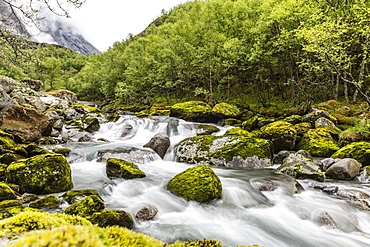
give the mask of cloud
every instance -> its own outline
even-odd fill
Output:
[[[161,15],[162,10],[169,10],[176,6],[190,0],[137,0],[133,1],[123,0],[107,0],[103,1],[93,0],[86,0],[85,4],[79,9],[70,9],[70,13],[72,17],[68,21],[79,30],[79,31],[84,37],[101,51],[105,51],[116,42],[126,39],[130,33],[137,34],[144,30],[152,21]]]

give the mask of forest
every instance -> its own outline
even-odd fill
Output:
[[[334,99],[349,103],[359,101],[366,101],[370,103],[369,89],[370,37],[370,2],[365,0],[197,0],[180,5],[169,11],[163,11],[161,16],[154,21],[140,35],[131,35],[122,41],[116,43],[107,51],[98,55],[85,56],[63,48],[51,45],[24,45],[22,55],[15,53],[9,45],[1,44],[4,49],[0,53],[0,74],[18,79],[25,77],[43,81],[47,90],[58,88],[68,89],[78,94],[80,99],[91,100],[104,100],[108,99],[125,104],[140,102],[173,102],[194,99],[204,100],[209,103],[228,102],[243,107],[253,106],[266,107],[294,107],[310,102],[318,102]]]

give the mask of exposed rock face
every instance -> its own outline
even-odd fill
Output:
[[[325,175],[330,178],[342,180],[351,180],[356,177],[359,173],[361,168],[361,164],[354,159],[349,158],[345,158],[345,159],[340,160],[331,165],[326,171]]]
[[[31,89],[36,91],[38,92],[43,89],[44,85],[42,81],[30,79],[31,78],[25,78],[20,81],[22,83],[26,83]]]
[[[325,118],[329,119],[329,113],[325,111],[321,110],[316,110],[308,114],[303,117],[303,122],[307,122],[314,126],[317,119],[318,120],[320,118]]]
[[[162,133],[158,133],[146,144],[142,147],[147,147],[152,149],[153,150],[163,159],[167,150],[170,146],[170,139],[167,134]]]
[[[183,172],[178,174],[167,183],[167,189],[176,195],[180,196],[189,201],[193,200],[202,203],[209,202],[215,199],[220,199],[222,195],[222,185],[220,180],[216,174],[214,173],[212,169],[205,165],[187,169]]]
[[[263,168],[271,165],[272,152],[271,154],[272,143],[267,140],[256,138],[251,135],[247,136],[245,135],[229,134],[233,132],[229,132],[222,136],[214,136],[210,135],[204,136],[198,136],[185,139],[176,146],[175,153],[179,161],[194,164],[210,164],[220,166],[247,168]]]
[[[317,165],[311,160],[299,154],[292,154],[284,160],[282,165],[275,171],[280,172],[293,177],[297,179],[311,179],[319,181],[321,181],[321,183],[324,179],[324,175],[321,171],[319,166]]]
[[[2,88],[6,94],[7,94],[11,93],[14,89],[14,88],[18,83],[13,79],[6,77],[0,76],[0,86],[2,86]]]
[[[138,166],[130,162],[123,160],[111,158],[107,160],[106,167],[106,171],[107,175],[110,179],[121,178],[127,179],[140,178],[146,177],[146,174],[142,171],[140,170]]]
[[[46,154],[42,155],[38,155],[31,158],[21,160],[14,162],[7,168],[5,173],[7,182],[19,185],[21,193],[25,192],[37,194],[46,194],[62,192],[73,188],[70,166],[64,156],[59,154]]]
[[[39,138],[40,138],[43,132],[49,124],[49,118],[45,115],[35,110],[27,108],[20,106],[13,106],[11,105],[4,108],[0,113],[0,128],[2,129],[21,136],[29,141],[34,141]]]

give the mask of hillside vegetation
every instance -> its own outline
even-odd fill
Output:
[[[47,87],[63,87],[78,93],[79,97],[92,100],[109,98],[126,103],[149,101],[168,101],[190,99],[200,99],[212,103],[225,101],[242,106],[254,104],[269,106],[282,102],[290,106],[296,106],[306,102],[317,102],[332,99],[341,99],[348,102],[362,100],[368,101],[370,30],[370,2],[365,0],[350,0],[346,1],[328,0],[208,0],[189,2],[181,5],[168,12],[164,12],[140,36],[130,36],[124,41],[115,43],[107,52],[87,57],[70,53],[67,58],[54,48],[54,55],[41,55],[45,58],[38,67],[23,73],[35,79],[45,80]]]

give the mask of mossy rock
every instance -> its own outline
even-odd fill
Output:
[[[17,199],[15,198],[17,197],[15,193],[7,184],[0,182],[0,201],[7,200]]]
[[[29,207],[41,209],[43,208],[47,208],[58,207],[61,203],[61,201],[54,195],[47,195],[49,196],[45,196],[45,197],[38,200],[34,201],[29,204]]]
[[[5,153],[7,154],[0,155],[0,163],[3,164],[9,165],[13,162],[18,160],[19,158],[20,157],[15,154],[11,153]]]
[[[15,141],[11,138],[7,136],[0,136],[0,145],[8,148],[12,148],[16,145]]]
[[[66,124],[72,127],[74,127],[80,130],[81,131],[86,131],[91,133],[99,130],[100,128],[100,124],[97,118],[84,117],[80,117],[66,122]]]
[[[293,126],[293,125],[285,121],[278,121],[271,123],[261,128],[261,132],[260,137],[266,139],[271,140],[274,145],[273,144],[274,152],[274,153],[278,153],[279,151],[286,150],[294,150],[294,148],[296,144],[297,136],[297,132]]]
[[[369,166],[370,164],[370,143],[368,142],[355,142],[350,144],[349,144],[338,150],[330,157],[335,158],[351,158],[356,160],[362,164],[364,166]]]
[[[62,192],[73,188],[70,166],[64,156],[59,154],[45,154],[43,155],[39,155],[26,159],[20,160],[11,164],[6,170],[6,179],[8,183],[13,183],[19,185],[21,193],[27,192],[37,194],[46,194]]]
[[[91,219],[92,215],[97,212],[100,212],[105,209],[104,201],[102,200],[100,196],[95,195],[91,195],[86,197],[80,201],[77,202],[68,207],[64,212],[64,213],[73,215],[77,215],[83,217],[87,219]]]
[[[76,103],[71,106],[71,107],[75,109],[75,110],[79,108],[80,107],[84,108],[84,111],[87,113],[101,113],[101,110],[99,108],[91,106],[88,106],[82,103]]]
[[[213,125],[205,124],[200,124],[199,126],[198,124],[197,131],[197,135],[210,135],[216,132],[220,131],[221,130],[217,127]]]
[[[66,157],[70,154],[71,150],[72,149],[66,148],[56,148],[52,149],[53,152],[59,154],[61,154]]]
[[[324,181],[325,176],[320,169],[321,168],[312,161],[312,160],[307,158],[302,155],[298,154],[290,154],[285,160],[284,158],[283,164],[275,170],[277,171],[275,172],[283,173],[287,175],[291,176],[297,179],[310,179],[322,182]]]
[[[263,168],[269,166],[272,156],[272,142],[267,140],[256,138],[253,136],[247,136],[244,131],[243,135],[231,134],[226,134],[223,136],[214,136],[210,135],[188,138],[180,142],[175,149],[175,153],[180,162],[186,162],[192,164],[208,164],[220,166],[233,167],[256,168]]]
[[[195,201],[200,203],[204,203],[209,202],[216,199],[220,199],[222,195],[222,186],[221,182],[219,178],[213,171],[210,167],[204,165],[201,166],[190,168],[181,173],[178,174],[167,183],[167,189],[176,195],[180,196],[189,201]]]
[[[94,224],[98,225],[99,227],[103,227],[116,226],[125,227],[129,229],[133,229],[134,222],[130,214],[122,210],[102,210],[104,211],[94,213],[91,218],[90,221]]]
[[[38,195],[34,194],[26,193],[25,192],[19,200],[23,203],[29,203],[33,201],[35,201],[39,199]]]
[[[226,120],[225,118],[224,125],[238,127],[242,127],[242,123],[244,122],[238,119],[231,118],[227,118]]]
[[[225,135],[230,136],[243,136],[252,138],[256,136],[250,132],[245,130],[241,128],[234,128],[227,130],[225,133]]]
[[[67,192],[62,195],[63,199],[69,203],[70,204],[76,203],[77,202],[88,196],[94,195],[99,196],[99,194],[97,191],[93,190],[72,190]]]
[[[302,138],[299,144],[298,145],[298,149],[302,149],[308,151],[312,156],[321,157],[329,157],[338,150],[339,150],[339,147],[337,143],[332,137],[328,130],[321,128],[317,129],[310,129]]]
[[[238,117],[240,114],[241,113],[237,106],[226,103],[219,103],[214,106],[211,113],[221,118],[238,118]]]
[[[20,201],[16,200],[4,200],[0,202],[0,208],[2,209],[12,207],[21,207],[22,205],[22,203]]]
[[[274,118],[267,118],[263,116],[259,115],[257,115],[253,117],[242,123],[243,130],[244,129],[248,131],[252,131],[256,129],[259,129],[266,125],[276,121],[276,119]]]
[[[173,246],[171,245],[167,245],[157,240],[153,237],[149,235],[146,235],[142,233],[138,233],[133,231],[126,228],[119,227],[115,226],[111,227],[109,227],[104,229],[104,231],[109,240],[111,244],[111,246],[135,246],[152,247],[156,247]]]
[[[24,148],[27,151],[28,155],[27,157],[29,158],[34,156],[46,154],[50,154],[50,152],[44,148],[40,147],[33,143],[27,145],[25,145]]]
[[[301,123],[303,119],[303,117],[299,115],[292,115],[287,117],[283,120],[294,125],[297,124]]]
[[[173,117],[177,117],[183,119],[187,121],[191,121],[205,123],[210,123],[217,122],[218,118],[215,117],[211,114],[212,110],[211,106],[204,102],[198,101],[191,101],[189,102],[179,103],[172,106],[170,110],[170,116]]]
[[[124,160],[112,158],[111,158],[107,160],[106,167],[106,171],[107,175],[110,179],[119,178],[127,179],[142,178],[146,177],[146,174],[142,171],[140,170],[138,166],[130,162]]]
[[[48,91],[47,94],[48,94],[62,99],[68,101],[73,104],[77,102],[77,95],[74,93],[68,90],[62,89],[54,89],[56,90]]]
[[[39,209],[32,208],[28,207],[20,206],[14,206],[12,207],[0,208],[0,220],[1,220],[15,216],[23,212],[44,212]]]

